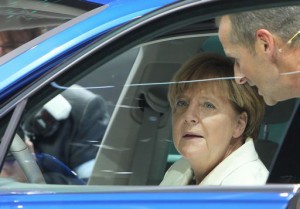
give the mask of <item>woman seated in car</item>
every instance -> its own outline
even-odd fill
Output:
[[[183,157],[172,165],[166,173],[161,185],[165,186],[172,185],[261,185],[266,183],[269,172],[259,158],[254,146],[253,140],[258,136],[259,128],[264,115],[264,104],[262,99],[257,93],[256,89],[247,84],[243,85],[237,84],[233,78],[233,63],[228,59],[220,55],[214,54],[203,54],[192,59],[182,66],[173,78],[174,84],[170,85],[169,92],[169,101],[172,109],[173,137],[173,141],[176,148]]]

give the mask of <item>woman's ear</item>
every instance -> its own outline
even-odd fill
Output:
[[[236,127],[233,133],[233,137],[235,138],[239,138],[244,133],[247,123],[248,117],[246,112],[244,112],[238,116]]]

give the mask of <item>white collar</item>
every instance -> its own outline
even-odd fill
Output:
[[[257,160],[258,156],[255,150],[254,144],[252,138],[247,138],[246,142],[239,148],[232,153],[211,171],[203,180],[199,185],[220,185],[225,177],[237,168],[243,165],[248,162]],[[165,175],[163,181],[159,184],[162,186],[170,186],[174,185],[179,186],[188,185],[193,177],[193,172],[189,163],[185,158],[181,158],[181,159],[175,162],[168,170]]]
[[[258,159],[258,155],[256,151],[255,150],[254,143],[252,138],[247,138],[245,143],[243,145],[233,152],[227,157],[219,164],[204,178],[200,184],[201,185],[220,185],[225,177],[227,176],[239,167],[243,166],[244,165],[248,162],[254,161]]]

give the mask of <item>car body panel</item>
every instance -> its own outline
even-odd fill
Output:
[[[76,193],[64,192],[66,193],[46,191],[42,192],[34,191],[25,191],[0,193],[1,198],[0,203],[2,208],[10,208],[13,206],[17,208],[54,208],[58,207],[71,208],[93,208],[97,207],[106,208],[148,208],[193,208],[201,206],[201,208],[229,209],[236,208],[241,208],[272,209],[287,208],[289,202],[293,196],[294,192],[292,187],[286,188],[280,188],[276,186],[271,187],[262,191],[254,187],[252,190],[248,188],[244,190],[237,186],[235,191],[231,188],[226,190],[226,187],[217,192],[212,190],[212,188],[200,189],[192,186],[190,189],[181,190],[166,188],[141,190],[136,188],[131,188],[132,191],[122,192],[122,190],[115,192],[112,191],[108,192],[86,192]]]

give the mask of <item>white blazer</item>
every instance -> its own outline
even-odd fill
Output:
[[[269,173],[269,172],[259,158],[254,146],[253,139],[249,137],[244,144],[239,148],[232,153],[213,169],[203,180],[199,185],[237,185],[241,186],[250,185],[262,185],[266,183]],[[160,184],[162,186],[175,186],[188,185],[193,177],[193,172],[191,167],[189,163],[185,158],[181,158],[181,159],[177,161],[169,168]]]

